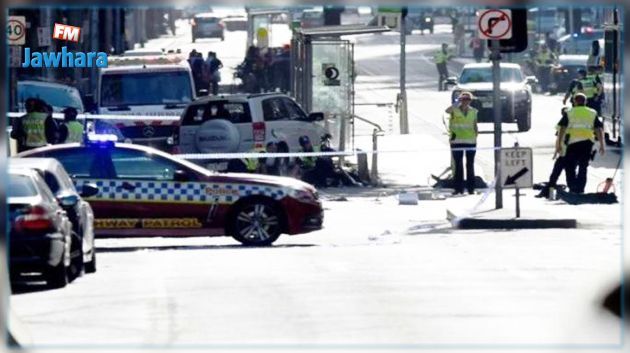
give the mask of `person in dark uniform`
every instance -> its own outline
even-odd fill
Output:
[[[541,191],[536,197],[543,197],[548,198],[550,194],[549,191],[557,186],[557,182],[562,172],[566,167],[565,158],[567,146],[567,137],[566,135],[563,142],[562,140],[562,151],[559,153],[554,153],[553,159],[555,160],[552,171],[549,178],[548,183],[543,187]],[[561,111],[561,115],[562,117],[556,126],[556,136],[557,136],[561,127],[560,125],[563,119],[567,119],[567,113],[569,108],[563,107]]]
[[[603,125],[601,121],[598,117],[596,111],[585,106],[586,102],[586,96],[582,93],[577,93],[574,97],[574,105],[561,120],[559,124],[560,128],[556,142],[556,153],[562,153],[562,145],[566,137],[567,147],[565,161],[567,181],[569,187],[569,191],[573,193],[583,193],[587,180],[587,170],[591,156],[592,148],[596,137],[599,144],[599,152],[602,156],[605,152],[605,146],[603,134]]]

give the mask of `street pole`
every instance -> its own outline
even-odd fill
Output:
[[[495,208],[499,209],[503,208],[503,203],[501,171],[501,149],[502,143],[501,139],[502,137],[501,96],[500,77],[500,61],[501,57],[499,40],[491,40],[491,55],[492,65],[493,87],[493,100],[494,122],[494,139],[495,179]]]
[[[408,118],[407,111],[406,86],[406,42],[405,11],[401,10],[400,27],[400,91],[399,102],[400,126],[400,134],[409,134]]]

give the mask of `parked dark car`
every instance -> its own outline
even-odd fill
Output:
[[[422,11],[418,12],[413,11],[411,8],[406,20],[406,34],[411,34],[413,30],[418,29],[420,30],[421,34],[424,34],[424,31],[427,30],[432,34],[434,33],[434,22],[433,17],[431,13]]]
[[[41,274],[50,288],[61,288],[67,284],[72,259],[71,255],[72,239],[72,225],[66,214],[38,172],[29,169],[9,168],[8,200],[10,229],[9,234],[9,268],[12,281],[36,273]]]
[[[552,69],[552,73],[550,89],[551,93],[566,92],[572,80],[578,78],[578,69],[587,69],[586,62],[587,64],[588,55],[560,55],[558,59],[558,65]]]
[[[36,170],[44,180],[51,191],[58,201],[61,206],[66,212],[68,217],[72,224],[73,236],[74,235],[72,253],[78,253],[82,256],[76,256],[77,260],[74,265],[74,269],[79,275],[84,268],[86,273],[92,273],[96,272],[96,259],[94,241],[94,215],[91,207],[89,203],[81,198],[97,195],[99,189],[94,185],[88,184],[84,184],[80,195],[76,190],[71,178],[63,167],[56,159],[50,158],[10,158],[10,167],[24,168]]]

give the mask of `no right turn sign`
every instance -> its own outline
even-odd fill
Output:
[[[511,10],[490,9],[479,12],[477,24],[479,37],[481,39],[490,39],[494,40],[509,39],[512,37],[512,17]]]

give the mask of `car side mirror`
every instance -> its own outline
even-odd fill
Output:
[[[450,77],[449,77],[445,80],[444,84],[447,89],[450,89],[451,86],[456,86],[458,83],[458,78],[454,76]]]
[[[190,176],[189,175],[186,171],[182,170],[176,170],[174,173],[174,181],[179,182],[187,182],[190,180]]]
[[[322,112],[314,112],[309,114],[308,119],[310,121],[323,121],[324,119],[324,113]]]
[[[538,79],[534,76],[527,76],[526,79],[526,83],[530,85],[534,85],[538,84]]]
[[[83,198],[91,197],[96,195],[99,193],[99,189],[95,184],[89,183],[85,183],[87,184],[83,184],[82,189],[80,196]]]
[[[201,89],[197,91],[197,95],[200,96],[208,96],[209,92],[207,89]]]
[[[66,195],[58,197],[57,199],[60,205],[65,208],[74,206],[78,203],[79,199],[79,197],[75,194],[68,194],[70,195]]]

